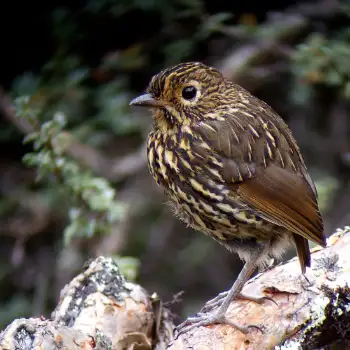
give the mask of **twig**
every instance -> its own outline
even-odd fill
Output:
[[[270,33],[269,39],[257,40],[255,42],[242,46],[241,48],[235,49],[230,53],[220,62],[216,66],[226,77],[238,83],[242,84],[242,78],[252,66],[257,63],[261,63],[265,59],[272,53],[275,55],[281,41],[285,45],[287,40],[303,31],[307,25],[307,20],[301,16],[293,15],[289,15],[281,21],[281,20],[269,22],[265,25],[265,28],[260,28],[259,31],[269,31]],[[283,24],[283,30],[277,30]]]
[[[304,31],[310,23],[313,18],[320,18],[333,16],[341,12],[341,3],[336,0],[324,0],[311,4],[303,4],[289,8],[284,13],[271,13],[267,22],[259,27],[259,36],[252,42],[235,49],[226,55],[224,59],[214,65],[228,78],[252,90],[256,88],[256,83],[250,82],[249,87],[245,84],[244,77],[255,63],[263,63],[271,54],[275,56],[277,52],[286,53],[285,47],[288,42],[290,43]],[[294,52],[290,49],[290,53]],[[263,75],[260,79],[264,79]]]

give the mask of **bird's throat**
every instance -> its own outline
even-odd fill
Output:
[[[153,114],[155,125],[161,132],[169,134],[177,132],[178,128],[175,122],[174,118],[169,112],[164,109],[157,109],[153,111]]]

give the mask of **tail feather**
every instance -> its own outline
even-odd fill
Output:
[[[308,240],[305,238],[299,235],[294,233],[293,236],[295,244],[298,257],[300,262],[302,272],[304,275],[306,271],[306,267],[310,267],[311,263],[311,258]]]

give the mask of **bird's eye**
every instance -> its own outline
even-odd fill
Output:
[[[182,91],[182,97],[186,100],[191,100],[195,98],[197,93],[197,89],[193,86],[186,86]]]

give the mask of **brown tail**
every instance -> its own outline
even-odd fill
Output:
[[[301,236],[297,234],[293,234],[293,236],[295,244],[298,257],[300,262],[302,272],[304,275],[306,271],[306,267],[310,267],[311,261],[311,257],[309,247],[308,240]]]

